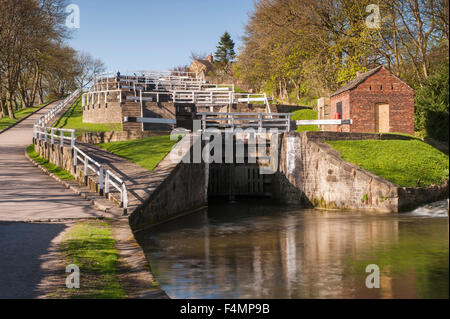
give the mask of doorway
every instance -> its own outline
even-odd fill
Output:
[[[390,109],[388,104],[378,104],[377,106],[376,104],[375,119],[375,128],[377,133],[386,133],[390,132]]]

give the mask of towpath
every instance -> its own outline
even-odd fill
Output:
[[[33,125],[39,117],[49,111],[56,103],[53,103],[28,118],[11,129],[0,134],[0,299],[17,298],[33,298],[38,297],[37,287],[44,275],[42,268],[42,258],[46,253],[51,244],[52,240],[68,227],[66,223],[52,224],[48,220],[67,220],[93,218],[103,216],[102,212],[91,206],[89,202],[65,188],[29,162],[24,155],[26,147],[32,143]]]

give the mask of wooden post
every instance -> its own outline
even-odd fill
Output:
[[[105,175],[105,184],[104,195],[107,199],[110,191],[110,178],[109,171],[107,171]]]
[[[103,194],[104,186],[104,171],[103,167],[100,167],[99,174],[99,192],[100,196],[103,196],[104,192]]]

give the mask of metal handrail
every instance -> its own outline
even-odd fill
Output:
[[[197,113],[197,115],[201,116],[202,130],[205,131],[209,127],[222,128],[235,130],[245,128],[257,128],[260,132],[264,129],[279,129],[284,132],[290,132],[291,118],[292,114],[288,113],[222,113],[206,112],[204,113]]]

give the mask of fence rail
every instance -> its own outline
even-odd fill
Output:
[[[276,129],[282,132],[290,132],[291,118],[292,114],[284,113],[213,113],[208,112],[206,113],[197,113],[201,116],[202,128],[205,132],[208,128],[229,129],[235,130],[238,129],[247,129],[251,128],[260,131],[265,130]]]
[[[87,186],[89,173],[92,172],[99,177],[99,191],[100,195],[108,197],[112,186],[120,193],[120,205],[123,209],[126,216],[128,209],[128,192],[125,182],[114,174],[111,170],[105,168],[99,163],[76,146],[75,130],[69,129],[64,129],[45,126],[53,119],[66,107],[66,105],[82,92],[77,90],[39,119],[35,124],[33,130],[33,136],[35,140],[43,141],[52,145],[56,145],[56,140],[62,148],[66,141],[70,141],[70,146],[73,151],[73,169],[76,174],[79,162],[83,165],[83,175]],[[71,136],[65,136],[67,132]]]

